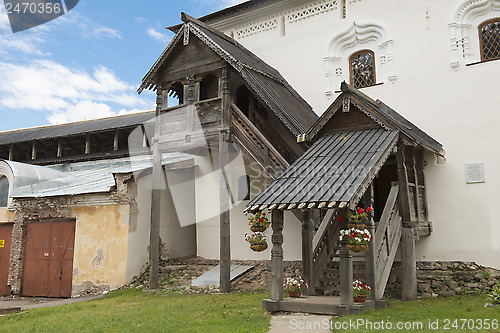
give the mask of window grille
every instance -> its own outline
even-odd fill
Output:
[[[481,51],[481,60],[483,61],[500,58],[500,19],[496,19],[487,21],[479,26],[480,43]]]
[[[356,88],[360,88],[370,86],[376,84],[375,63],[375,57],[373,51],[367,50],[363,50],[353,54],[350,58],[349,64],[350,68],[350,78],[351,84]]]

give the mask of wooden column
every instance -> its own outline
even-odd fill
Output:
[[[155,135],[152,141],[153,158],[152,191],[151,214],[150,239],[150,257],[149,255],[150,266],[149,289],[159,289],[159,278],[160,234],[161,196],[161,183],[167,180],[163,178],[162,156],[159,147],[159,138],[157,135],[159,132],[161,108],[167,105],[167,90],[163,89],[160,84],[157,89],[155,128]]]
[[[85,154],[89,154],[90,152],[90,134],[87,134],[85,140]]]
[[[353,303],[353,291],[352,287],[353,281],[353,271],[352,256],[349,250],[342,243],[340,250],[340,264],[339,262],[340,270],[340,305],[345,308],[343,310],[348,314],[350,307]],[[343,221],[347,221],[347,208],[342,208],[339,213],[339,215]]]
[[[31,158],[32,160],[36,160],[37,156],[37,149],[36,140],[33,140],[32,143],[32,154]]]
[[[230,112],[229,107],[228,74],[227,67],[224,67],[222,75],[223,85],[222,109],[223,115],[219,139],[219,181],[220,203],[220,292],[226,293],[231,291],[230,278],[231,255],[230,250],[230,224],[229,185],[228,181],[229,177],[226,173],[226,168],[228,164],[228,151],[229,131],[230,121],[229,114]]]
[[[399,188],[399,201],[400,211],[402,218],[401,258],[402,286],[402,299],[405,301],[411,301],[417,299],[416,256],[414,234],[412,227],[408,180],[407,159],[407,150],[404,144],[399,143],[396,157],[397,159],[397,164]]]
[[[113,150],[116,151],[119,149],[119,129],[116,129],[114,135],[114,141]]]
[[[368,299],[375,299],[376,281],[376,267],[375,238],[369,244],[368,248],[365,253],[365,261],[366,283],[372,288],[372,292],[368,297]],[[373,207],[374,201],[374,187],[372,183],[365,193],[364,199],[364,203],[365,207]],[[375,236],[375,226],[374,221],[372,215],[366,223],[367,229],[374,238]]]
[[[62,139],[60,138],[58,138],[57,147],[57,156],[58,158],[62,156],[63,152],[62,145]]]
[[[303,277],[308,286],[307,291],[307,295],[314,295],[313,265],[312,240],[312,233],[313,225],[310,210],[303,211],[303,216],[304,220],[302,224],[302,259]]]
[[[283,211],[278,209],[274,209],[271,213],[271,226],[273,231],[272,238],[272,242],[273,246],[271,252],[271,299],[274,301],[279,301],[283,299],[283,246],[282,248],[283,240],[283,235],[282,233],[284,221],[284,215]]]
[[[10,144],[9,155],[9,160],[12,161],[14,157],[14,144],[12,143]]]

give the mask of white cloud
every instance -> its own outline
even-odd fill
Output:
[[[139,16],[135,18],[134,21],[136,23],[140,24],[146,21],[147,20],[143,17]]]
[[[64,26],[69,25],[72,27],[72,31],[77,31],[79,35],[85,38],[122,38],[121,33],[117,30],[100,24],[81,14],[77,11],[71,11],[66,14],[53,21],[55,24]]]
[[[127,112],[123,109],[135,109],[143,110],[155,103],[145,101],[136,94],[135,87],[119,79],[112,71],[105,67],[98,67],[90,74],[84,71],[70,68],[49,60],[36,60],[27,65],[22,65],[0,62],[0,73],[2,73],[2,80],[0,80],[0,105],[10,109],[29,109],[51,112],[50,122],[74,121],[117,114],[110,105],[116,105],[123,110],[119,112]]]
[[[163,43],[167,43],[169,42],[171,38],[168,36],[158,31],[153,28],[148,28],[146,31],[146,32],[149,36],[155,40]]]

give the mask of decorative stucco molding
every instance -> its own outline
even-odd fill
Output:
[[[452,13],[449,24],[451,39],[451,67],[457,71],[461,63],[464,64],[480,60],[479,43],[479,38],[477,28],[479,23],[490,18],[500,15],[500,0],[462,0],[455,8]]]
[[[285,27],[282,25],[291,24],[324,13],[337,9],[337,0],[324,0],[322,1],[318,1],[312,4],[277,14],[270,17],[241,26],[234,30],[234,34],[235,38],[240,39],[262,32],[277,29],[281,25],[281,32],[285,31]]]
[[[374,51],[376,60],[377,81],[382,81],[387,78],[393,83],[396,79],[396,75],[394,69],[394,62],[392,50],[392,45],[393,41],[389,34],[389,30],[386,25],[380,22],[372,21],[368,21],[362,22],[352,21],[345,29],[333,36],[327,46],[327,55],[324,59],[326,67],[325,73],[326,81],[326,89],[325,93],[329,96],[333,94],[333,89],[339,88],[341,81],[349,81],[349,56],[355,52],[364,49],[371,49]]]

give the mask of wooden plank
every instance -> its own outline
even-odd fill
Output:
[[[397,249],[400,243],[401,237],[401,218],[399,215],[394,223],[399,226],[397,229],[390,247],[389,255],[385,260],[383,266],[382,264],[380,270],[375,286],[375,299],[379,300],[383,298],[385,290],[390,274],[396,253],[397,253]]]
[[[331,209],[327,211],[327,212],[313,238],[312,246],[313,250],[313,252],[316,252],[321,240],[322,240],[329,224],[336,211],[332,209]]]
[[[403,301],[412,301],[417,299],[417,280],[416,257],[414,233],[413,228],[404,227],[402,228],[401,243],[401,270],[402,292],[402,297]]]
[[[395,205],[398,198],[399,191],[399,187],[397,183],[393,183],[380,219],[380,221],[377,227],[374,238],[375,246],[375,253],[378,253],[380,250],[389,221]]]

